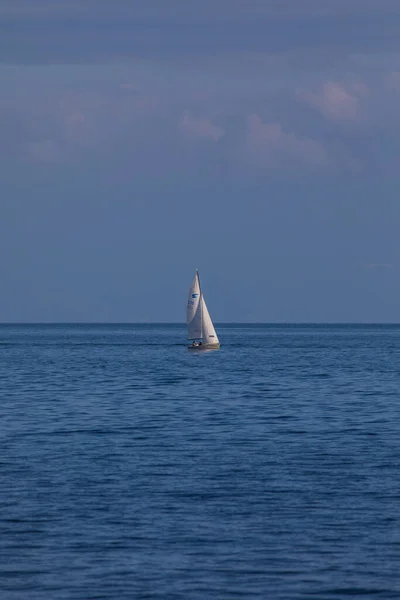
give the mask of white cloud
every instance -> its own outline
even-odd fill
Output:
[[[179,122],[179,130],[185,135],[194,138],[206,138],[211,139],[215,142],[219,141],[225,134],[225,132],[223,128],[214,124],[209,120],[205,118],[197,118],[187,113],[186,115],[182,116]]]
[[[360,99],[367,94],[368,88],[362,83],[357,82],[347,86],[340,82],[334,81],[327,81],[318,92],[313,92],[301,89],[297,90],[297,97],[303,102],[315,108],[325,115],[329,119],[338,121],[355,120],[360,116],[361,110],[361,104]]]
[[[261,119],[258,115],[254,114],[247,118],[246,149],[252,160],[262,166],[273,168],[294,160],[299,164],[307,166],[326,166],[329,162],[326,152],[322,144],[317,141],[307,137],[298,137],[295,133],[283,131],[282,126],[277,122],[273,122],[263,123]]]

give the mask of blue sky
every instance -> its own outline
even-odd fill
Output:
[[[184,321],[187,289],[198,266],[214,321],[399,321],[400,139],[400,3],[389,0],[259,0],[150,1],[3,0],[0,5],[0,166],[0,273],[2,282],[0,321]]]

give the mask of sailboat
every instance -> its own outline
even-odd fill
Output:
[[[187,309],[187,317],[188,339],[194,341],[188,349],[217,349],[221,346],[205,302],[200,283],[199,273],[196,268],[196,273],[190,288]]]

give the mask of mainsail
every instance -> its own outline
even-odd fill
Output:
[[[202,305],[200,302],[200,284],[198,274],[197,270],[189,291],[189,295],[187,307],[187,317],[188,339],[200,339],[203,337],[202,324]]]
[[[196,271],[196,274],[190,288],[187,309],[187,317],[188,339],[193,340],[203,340],[206,345],[219,345],[219,341],[201,290],[200,281],[198,271]]]

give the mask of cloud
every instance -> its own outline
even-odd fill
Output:
[[[248,117],[246,123],[247,128],[246,135],[246,150],[253,161],[262,166],[270,168],[276,168],[288,162],[294,162],[301,165],[310,167],[317,166],[326,166],[329,162],[326,152],[322,144],[315,140],[305,137],[299,137],[294,133],[286,133],[278,122],[273,122],[263,123],[261,119],[258,115],[254,114]]]
[[[110,69],[103,68],[98,81],[96,69],[85,68],[85,85],[80,82],[79,67],[65,68],[64,81],[55,83],[54,68],[30,67],[26,69],[16,69],[18,77],[9,78],[14,97],[5,95],[0,99],[0,119],[8,124],[7,133],[0,141],[0,151],[9,147],[8,154],[25,160],[29,157],[36,162],[55,163],[63,161],[76,161],[95,153],[105,155],[113,153],[114,149],[128,142],[133,148],[159,136],[160,121],[170,118],[171,128],[176,128],[176,116],[170,117],[171,106],[163,96],[163,90],[157,90],[146,93],[133,93],[120,89],[120,78],[116,76],[110,80]],[[77,69],[77,75],[70,71]]]
[[[181,116],[179,123],[179,130],[185,135],[192,138],[207,138],[217,142],[226,134],[222,127],[215,125],[209,120],[204,118],[197,118],[189,114]]]
[[[223,77],[211,69],[188,70],[174,67],[166,71],[144,61],[126,65],[51,67],[0,67],[4,77],[4,93],[0,101],[0,117],[6,125],[6,133],[0,141],[0,153],[16,161],[30,154],[33,161],[46,163],[95,161],[113,159],[119,154],[128,163],[134,153],[140,154],[140,161],[151,161],[151,154],[155,154],[174,168],[184,154],[188,164],[199,159],[198,152],[212,153],[219,165],[248,168],[249,163],[267,168],[334,168],[340,171],[391,172],[398,168],[397,92],[391,92],[387,86],[396,84],[399,75],[394,69],[355,76],[344,71],[341,77],[321,79],[321,73],[284,72],[279,62],[276,72],[265,72],[263,56],[256,56],[257,71],[246,72],[226,71]],[[327,121],[315,117],[305,104],[326,115]],[[357,123],[357,127],[336,127],[338,121]],[[191,146],[182,143],[182,138],[191,141]],[[302,90],[295,95],[300,83]]]
[[[312,92],[300,89],[297,90],[297,98],[301,101],[318,110],[329,119],[340,121],[353,121],[359,118],[361,111],[361,106],[360,99],[367,94],[368,88],[362,83],[354,83],[346,87],[342,82],[327,81],[318,92]]]

